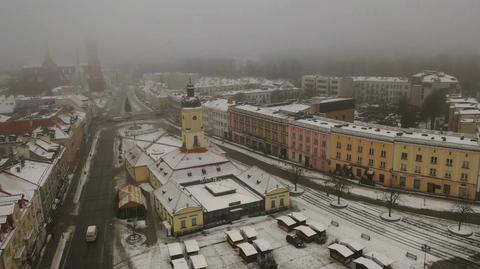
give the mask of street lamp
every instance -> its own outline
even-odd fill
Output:
[[[424,251],[424,268],[426,268],[426,259],[427,251],[428,253],[431,249],[431,247],[430,246],[426,244],[422,244],[422,248],[421,246],[422,251]]]

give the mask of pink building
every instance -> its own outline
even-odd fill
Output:
[[[310,168],[324,172],[329,172],[329,166],[328,162],[329,158],[329,149],[330,129],[340,122],[324,118],[314,117],[316,118],[303,119],[292,121],[289,126],[288,131],[288,139],[289,151],[288,156],[290,160]]]

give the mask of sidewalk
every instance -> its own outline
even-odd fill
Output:
[[[436,211],[451,211],[455,208],[456,201],[447,199],[433,197],[426,195],[411,193],[402,193],[400,200],[398,203],[401,206],[419,209],[424,209]],[[217,138],[209,137],[210,141],[216,144],[244,154],[246,154],[260,161],[276,166],[283,170],[287,170],[292,165],[298,165],[298,164],[290,161],[281,159],[276,157],[264,154],[241,145],[238,145],[229,141],[223,141]],[[348,192],[356,195],[378,200],[382,199],[384,192],[381,188],[368,187],[361,185],[356,182],[351,181],[352,183],[349,188]],[[306,168],[304,168],[304,177],[305,177],[312,181],[323,185],[330,180],[330,177],[324,173]],[[480,203],[474,203],[470,205],[476,213],[480,213]]]

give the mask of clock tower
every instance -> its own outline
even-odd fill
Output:
[[[194,91],[194,86],[190,78],[187,88],[187,94],[182,100],[182,151],[187,152],[202,152],[207,151],[207,143],[204,135],[203,122],[203,114],[200,100],[195,96]]]

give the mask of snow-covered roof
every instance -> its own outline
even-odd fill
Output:
[[[389,142],[393,142],[397,132],[393,128],[389,128],[385,126],[369,125],[361,123],[359,125],[357,122],[354,124],[349,124],[345,123],[336,125],[331,129],[332,133],[337,133],[361,137],[369,139],[376,140],[375,139]]]
[[[135,167],[146,166],[152,163],[153,163],[153,159],[148,156],[146,152],[145,152],[137,145],[133,147],[125,154],[126,161],[127,160],[132,167]]]
[[[14,96],[10,96],[0,95],[0,114],[9,114],[14,113],[16,104]]]
[[[246,227],[242,227],[241,230],[242,234],[248,238],[249,239],[256,237],[258,235],[257,231],[253,228],[249,226],[244,226]]]
[[[22,167],[21,163],[14,165],[9,169],[9,173],[26,180],[36,185],[41,186],[43,185],[45,181],[49,176],[53,167],[53,165],[49,163],[38,162],[29,160],[24,160],[24,166]]]
[[[131,203],[142,205],[146,208],[146,201],[140,188],[134,185],[130,184],[121,188],[118,193],[118,207],[121,208]]]
[[[219,99],[210,100],[202,104],[202,107],[209,109],[217,110],[225,112],[227,112],[229,107],[235,104],[231,102],[230,102],[226,99],[219,98]]]
[[[52,142],[48,142],[41,139],[36,139],[35,142],[35,144],[39,146],[45,150],[48,151],[55,151],[59,149],[60,147],[60,145]]]
[[[377,263],[384,267],[387,267],[391,265],[394,261],[389,257],[383,254],[378,252],[373,251],[363,255],[373,260]]]
[[[155,198],[159,200],[162,205],[170,214],[174,214],[180,210],[185,208],[200,207],[198,203],[190,197],[190,195],[184,191],[182,186],[177,185],[174,181],[170,180],[154,191]]]
[[[310,222],[309,220],[309,223],[307,225],[315,231],[318,232],[322,232],[326,230],[326,228],[321,224],[317,222]]]
[[[258,253],[257,251],[252,244],[245,242],[237,245],[237,247],[246,255],[244,256],[250,257],[248,256],[256,255]]]
[[[257,239],[253,241],[253,245],[257,248],[258,251],[263,252],[271,251],[272,249],[272,247],[270,243],[266,240],[261,238],[262,239]]]
[[[290,105],[273,106],[269,107],[249,105],[241,105],[235,106],[235,110],[240,110],[251,113],[261,114],[267,117],[273,117],[283,119],[289,119],[290,115],[305,111],[310,109],[310,106],[302,104],[288,104]]]
[[[198,153],[190,153],[182,152],[179,148],[166,154],[162,157],[163,161],[167,163],[172,169],[182,169],[207,165],[213,164],[217,164],[230,161],[226,157],[217,154],[211,151],[202,152]]]
[[[255,192],[263,197],[269,193],[275,190],[282,188],[286,190],[284,186],[279,182],[276,177],[269,173],[268,173],[256,166],[252,166],[247,170],[236,176],[239,179],[255,191]]]
[[[360,264],[362,265],[367,269],[382,269],[383,267],[378,264],[374,261],[370,259],[364,257],[360,257],[352,261],[356,264]]]
[[[276,218],[277,221],[280,221],[284,223],[288,226],[291,226],[296,224],[296,221],[291,218],[292,217],[286,216],[281,216]]]
[[[348,247],[354,251],[359,251],[365,248],[364,247],[364,246],[356,241],[346,238],[347,239],[342,239],[338,242]]]
[[[304,234],[304,235],[308,237],[312,237],[312,236],[316,235],[316,232],[308,226],[302,225],[295,227],[294,229],[299,231]]]
[[[29,199],[34,196],[33,195],[34,191],[38,189],[40,187],[39,186],[31,182],[21,178],[15,176],[8,173],[2,172],[3,173],[0,173],[1,190],[2,190],[11,194],[23,194]]]
[[[167,244],[167,248],[169,252],[169,257],[181,255],[183,254],[183,250],[181,244],[178,242],[175,242]]]
[[[305,222],[307,219],[307,217],[300,213],[296,212],[292,212],[288,214],[288,216],[295,220],[297,222]]]
[[[243,238],[239,230],[232,230],[228,231],[225,231],[225,233],[229,239],[233,242],[243,241]]]
[[[228,208],[233,204],[239,204],[241,205],[258,202],[262,200],[262,198],[248,189],[236,182],[233,176],[224,178],[218,181],[212,182],[205,184],[198,184],[186,186],[184,187],[207,212]],[[220,192],[220,195],[214,192],[220,188],[224,189],[230,190],[225,192]]]
[[[185,258],[180,258],[178,259],[172,260],[172,263],[173,269],[189,269],[189,267],[187,261],[186,262]]]
[[[13,214],[15,206],[15,203],[7,203],[5,204],[0,204],[0,216],[7,216]]]
[[[326,132],[326,133],[330,132],[331,128],[335,127],[335,126],[340,124],[344,124],[346,122],[343,122],[335,120],[322,117],[315,116],[312,118],[300,119],[291,121],[291,125],[306,128],[322,132]]]
[[[198,252],[199,250],[199,246],[197,241],[193,239],[189,240],[184,241],[185,246],[186,250],[187,253]]]
[[[447,74],[443,72],[436,71],[430,70],[426,70],[421,72],[414,75],[413,76],[413,77],[418,78],[420,78],[422,82],[427,83],[437,82],[438,83],[454,83],[458,82],[457,78],[453,76]]]
[[[352,78],[354,82],[402,82],[407,83],[409,82],[408,78],[404,77],[392,77],[372,76],[353,76]]]
[[[351,250],[347,247],[341,244],[335,243],[328,246],[329,249],[337,251],[340,254],[344,257],[349,257],[353,255],[354,254],[352,250]]]
[[[55,152],[45,150],[45,149],[37,145],[34,141],[31,141],[27,143],[27,145],[30,151],[31,152],[38,156],[42,157],[49,160],[52,160],[55,155]]]
[[[200,254],[198,255],[194,255],[189,257],[192,263],[192,265],[193,269],[207,268],[208,265],[206,260],[204,256]]]

